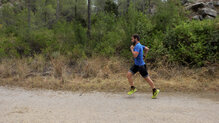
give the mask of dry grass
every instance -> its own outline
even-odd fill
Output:
[[[130,66],[127,62],[119,60],[117,57],[108,59],[100,57],[81,61],[73,62],[65,57],[59,56],[55,58],[47,59],[40,55],[33,58],[15,59],[4,59],[0,64],[0,85],[20,86],[26,88],[41,88],[59,90],[84,91],[82,92],[91,91],[121,92],[129,90],[129,86],[126,78],[126,74]],[[181,67],[177,66],[173,67],[167,67],[161,66],[156,68],[150,69],[150,65],[148,65],[149,69],[149,73],[151,77],[154,81],[156,86],[163,91],[219,91],[219,79],[218,70],[219,66],[217,65],[195,69],[190,69],[186,67]],[[143,92],[147,91],[151,91],[149,85],[143,80],[138,73],[134,78],[135,84],[139,91]]]

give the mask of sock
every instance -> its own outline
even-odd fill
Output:
[[[131,89],[135,89],[135,87],[133,86],[131,86]]]
[[[155,92],[156,90],[156,88],[153,88],[152,91]]]

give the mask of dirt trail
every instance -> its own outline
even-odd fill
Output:
[[[113,123],[111,122],[125,123],[129,122],[146,123],[146,122],[151,123],[163,122],[170,123],[186,123],[190,122],[197,123],[217,123],[219,120],[219,94],[215,93],[210,95],[206,95],[200,94],[198,96],[179,93],[175,94],[171,93],[161,93],[158,99],[153,100],[150,93],[142,94],[137,93],[132,96],[128,96],[125,94],[94,93],[83,94],[68,92],[55,91],[43,90],[37,90],[29,91],[17,88],[12,88],[0,87],[0,123],[78,123],[101,123],[106,122]],[[204,97],[212,97],[210,98],[202,98]]]

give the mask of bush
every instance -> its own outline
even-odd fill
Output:
[[[72,59],[75,60],[79,59],[83,59],[86,58],[85,50],[84,49],[83,45],[77,44],[77,46],[76,44],[70,52],[69,51],[67,55]]]
[[[116,47],[121,40],[121,38],[119,34],[120,33],[114,32],[108,32],[105,36],[104,34],[103,41],[98,44],[97,45],[95,49],[95,52],[101,55],[106,56],[110,56],[114,55],[116,51]]]
[[[58,22],[55,26],[54,28],[55,32],[54,36],[57,41],[56,44],[60,46],[57,46],[59,51],[63,54],[65,54],[70,51],[77,45],[84,46],[84,47],[88,45],[87,40],[86,30],[82,25],[77,22],[74,22],[68,23],[64,21],[65,22]],[[56,49],[57,51],[57,48]],[[84,48],[83,49],[84,51]]]
[[[54,43],[55,39],[54,38],[54,34],[53,30],[45,29],[41,29],[39,30],[33,31],[28,35],[26,39],[24,39],[29,45],[32,52],[32,54],[38,53],[36,54],[38,54],[42,52],[42,50],[43,50],[53,43]]]
[[[164,47],[163,40],[165,36],[166,35],[161,32],[157,32],[155,33],[150,37],[152,38],[147,41],[149,43],[146,43],[146,47],[147,45],[150,49],[149,52],[147,56],[148,61],[150,61],[155,64],[162,62],[167,59],[168,53],[167,48]]]
[[[9,37],[1,37],[0,42],[0,56],[1,58],[6,57],[12,58],[14,57],[18,58],[23,55],[26,54],[28,54],[29,50],[29,48],[27,44],[23,42],[20,41],[17,37],[11,36]]]
[[[181,63],[183,64],[196,65],[200,66],[204,65],[205,61],[211,60],[209,56],[211,56],[214,54],[218,54],[217,48],[217,44],[215,48],[213,39],[213,35],[216,30],[214,23],[214,21],[206,20],[204,21],[193,21],[186,23],[187,22],[182,22],[182,23],[178,25],[173,29],[168,32],[164,41],[164,44],[167,49],[168,47],[169,52],[170,60],[176,61]]]
[[[186,12],[185,12],[183,7],[181,5],[181,1],[179,0],[168,0],[167,2],[163,2],[159,3],[158,1],[158,6],[157,11],[153,17],[152,18],[153,21],[155,25],[156,30],[165,32],[165,31],[170,29],[180,22],[184,20],[185,20],[185,16]]]

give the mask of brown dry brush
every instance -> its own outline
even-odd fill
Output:
[[[100,57],[87,59],[83,60],[73,61],[68,58],[63,56],[59,56],[55,58],[46,58],[41,55],[35,55],[37,56],[27,58],[17,59],[3,59],[0,64],[0,85],[5,86],[17,86],[27,88],[41,88],[57,90],[62,90],[81,91],[85,92],[90,91],[120,92],[128,91],[129,87],[128,82],[126,78],[126,74],[131,65],[130,63],[125,60],[122,60],[116,57],[110,58],[106,58]],[[197,68],[191,68],[174,65],[158,65],[157,64],[155,68],[152,64],[148,64],[149,73],[151,77],[154,81],[155,85],[163,91],[219,91],[219,83],[218,64],[207,67]],[[149,85],[143,80],[138,73],[134,78],[135,84],[139,91],[143,92],[147,91],[151,91]]]

